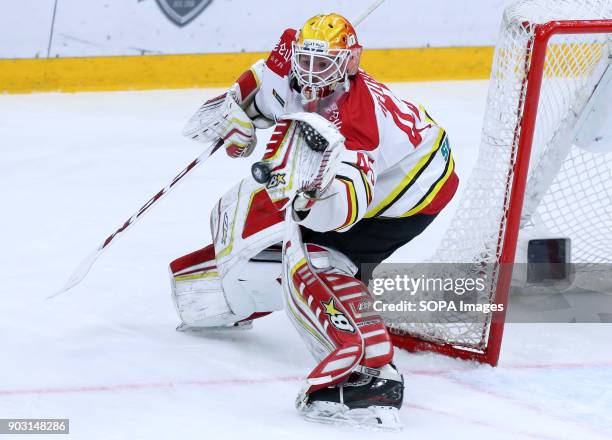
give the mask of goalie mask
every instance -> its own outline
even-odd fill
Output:
[[[298,34],[297,39],[293,44],[292,57],[292,75],[297,82],[304,102],[311,102],[328,96],[340,86],[344,86],[349,77],[357,73],[362,47],[358,44],[356,32],[350,22],[339,14],[331,13],[310,18],[301,29]]]

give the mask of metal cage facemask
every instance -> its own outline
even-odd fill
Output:
[[[327,42],[318,40],[305,40],[303,44],[293,43],[292,48],[292,73],[302,90],[302,95],[306,102],[321,98],[321,93],[326,87],[332,90],[339,84],[346,82],[348,68],[352,53],[352,49],[329,49]]]

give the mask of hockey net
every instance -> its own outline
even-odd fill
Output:
[[[576,130],[583,124],[595,91],[602,88],[610,77],[612,50],[612,2],[608,0],[522,0],[506,8],[495,53],[480,147],[476,165],[467,183],[454,218],[433,259],[441,263],[468,263],[487,279],[487,287],[476,300],[481,303],[506,304],[519,233],[519,229],[537,226],[559,235],[571,237],[573,262],[612,262],[612,149],[582,148],[575,145]],[[397,345],[414,350],[432,350],[455,356],[496,364],[498,360],[505,315],[504,310],[466,321],[450,319],[446,322],[426,322],[422,315],[386,320]]]

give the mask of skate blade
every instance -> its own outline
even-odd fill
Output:
[[[306,420],[319,423],[362,429],[378,431],[398,432],[403,429],[400,419],[398,409],[393,407],[371,406],[367,408],[350,409],[345,405],[337,403],[327,402],[314,402],[303,407],[299,411]]]
[[[246,322],[236,323],[232,325],[222,326],[203,327],[193,326],[183,323],[176,327],[176,331],[180,332],[189,333],[221,333],[228,332],[245,331],[253,329],[253,321],[248,321]]]

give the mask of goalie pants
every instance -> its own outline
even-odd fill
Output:
[[[356,277],[367,284],[376,266],[394,253],[397,249],[406,244],[422,233],[438,215],[417,214],[406,218],[365,218],[361,220],[346,232],[316,232],[302,227],[303,242],[315,244],[335,249],[343,253],[357,266],[358,270]]]

